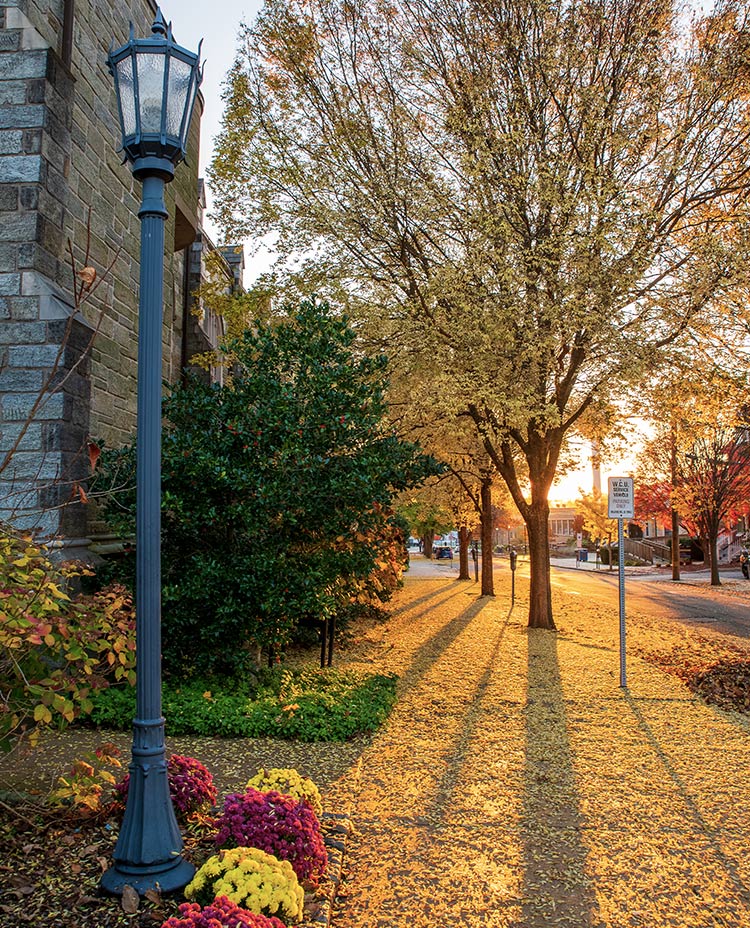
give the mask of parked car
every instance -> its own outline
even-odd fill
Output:
[[[434,548],[433,555],[434,559],[453,559],[453,550],[450,546],[446,545],[442,545]]]

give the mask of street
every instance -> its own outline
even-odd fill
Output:
[[[707,571],[684,571],[680,582],[672,581],[668,571],[642,573],[640,568],[626,570],[625,588],[626,600],[626,616],[639,614],[649,618],[663,618],[681,622],[690,627],[703,627],[746,639],[750,637],[750,582],[742,580],[738,570],[723,573],[723,585],[719,588],[710,588]],[[557,559],[552,562],[552,588],[565,596],[581,597],[582,602],[597,602],[619,611],[618,571],[603,567],[596,571],[589,566],[576,569],[573,562]],[[458,575],[458,561],[428,561],[421,556],[412,554],[408,576],[428,577],[455,580]],[[528,583],[529,565],[527,560],[519,559],[516,575],[518,595]],[[497,577],[510,574],[508,558],[496,557],[494,563]],[[474,584],[474,569],[470,564],[470,583]]]
[[[661,579],[655,580],[646,575],[626,574],[625,589],[625,615],[639,613],[650,618],[666,618],[681,622],[691,627],[702,626],[743,638],[750,638],[750,582],[746,594],[723,588],[713,589],[706,584],[693,585],[690,579],[677,582]],[[553,568],[553,587],[568,595],[601,602],[618,610],[618,572],[602,571],[598,572]]]

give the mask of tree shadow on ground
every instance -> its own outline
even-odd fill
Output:
[[[426,808],[427,818],[431,820],[443,820],[450,808],[452,799],[456,790],[461,772],[469,756],[471,743],[478,731],[480,719],[487,714],[483,705],[490,685],[495,674],[500,653],[510,617],[510,612],[499,628],[494,642],[488,641],[487,648],[482,655],[482,660],[486,660],[485,670],[477,683],[462,726],[448,754],[450,759],[446,768],[436,785],[434,803]],[[472,618],[479,614],[491,601],[483,599],[457,618],[462,619],[468,612],[472,611]]]
[[[722,846],[720,837],[713,826],[706,820],[696,802],[691,795],[684,781],[678,772],[637,703],[644,701],[634,697],[627,689],[624,694],[624,699],[634,716],[640,729],[643,733],[680,797],[686,811],[692,818],[697,826],[697,832],[706,838],[724,871],[738,893],[746,903],[750,902],[750,888],[740,874],[737,861],[728,855]]]
[[[524,859],[524,893],[521,924],[512,928],[542,928],[552,924],[577,928],[599,928],[604,925],[598,907],[593,880],[588,871],[588,852],[582,834],[585,823],[576,786],[555,634],[546,630],[528,629],[526,732],[522,832],[521,837]]]
[[[456,589],[456,585],[459,581],[454,581],[448,586],[444,580],[435,581],[435,589],[418,597],[395,609],[391,610],[390,615],[394,617],[410,612],[416,607],[430,601],[430,607],[417,614],[422,615],[429,611],[435,605],[431,601],[435,599],[448,590],[451,595],[444,597],[447,599],[466,591],[463,581],[460,589]]]
[[[394,646],[392,638],[377,630],[383,628],[387,631],[391,622],[401,620],[406,614],[410,623],[414,623],[429,615],[433,610],[462,593],[454,584],[447,586],[442,582],[438,588],[389,612],[387,619],[378,618],[362,620],[359,626],[356,641],[348,643],[339,649],[339,660],[379,662]],[[418,611],[412,611],[413,606],[424,606]]]
[[[402,676],[402,683],[405,688],[411,688],[417,685],[422,678],[461,634],[484,607],[485,601],[480,599],[473,602],[470,606],[441,628],[414,651],[408,667]],[[463,587],[443,599],[443,604],[449,599],[463,592]],[[413,620],[420,617],[422,613],[409,617]]]

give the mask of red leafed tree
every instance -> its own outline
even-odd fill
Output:
[[[654,519],[662,529],[671,529],[671,505],[672,489],[668,480],[659,480],[638,485],[635,489],[635,516],[637,521],[641,522]]]

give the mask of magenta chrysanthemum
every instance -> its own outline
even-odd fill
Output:
[[[171,798],[176,812],[184,815],[211,807],[215,803],[217,795],[212,775],[204,765],[194,758],[174,754],[168,759],[167,772]],[[126,801],[129,785],[129,773],[114,787],[121,799]]]
[[[179,906],[180,915],[171,917],[162,924],[161,928],[286,928],[283,922],[275,917],[256,914],[242,908],[224,896],[219,896],[209,905],[202,907],[196,903],[184,903]]]
[[[217,848],[255,847],[282,860],[289,861],[299,880],[315,884],[324,873],[327,865],[327,855],[318,818],[308,803],[274,791],[262,792],[249,788],[245,793],[230,794],[225,800],[223,812],[216,821],[218,831],[215,841]]]

